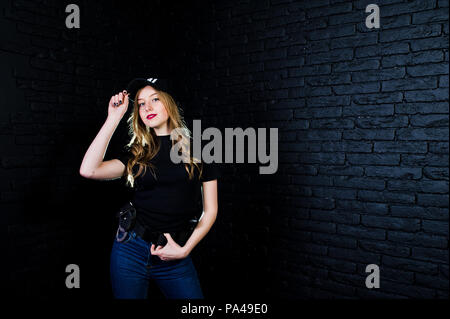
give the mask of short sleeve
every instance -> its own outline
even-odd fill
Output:
[[[117,155],[116,158],[122,162],[126,167],[128,163],[128,161],[131,157],[131,154],[129,150],[124,147]]]
[[[217,179],[221,177],[222,176],[221,171],[221,170],[218,164],[213,162],[211,163],[207,163],[203,162],[203,169],[202,176],[200,179],[201,182],[205,182]]]

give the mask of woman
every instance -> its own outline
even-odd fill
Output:
[[[149,280],[155,280],[164,295],[170,299],[185,299],[204,298],[195,267],[190,256],[190,252],[208,232],[215,221],[218,209],[217,178],[221,175],[216,165],[203,163],[199,159],[191,157],[189,143],[193,141],[174,100],[168,92],[168,85],[163,79],[134,79],[125,90],[111,97],[106,121],[88,149],[81,164],[80,173],[83,177],[98,180],[110,180],[126,176],[127,185],[133,188],[133,198],[131,202],[137,211],[136,226],[126,233],[119,229],[111,251],[110,270],[113,291],[115,298],[147,298]],[[115,159],[103,161],[108,144],[117,126],[128,108],[129,99],[134,99],[132,114],[128,120],[131,139],[125,151]],[[203,210],[203,214],[191,235],[182,247],[170,235],[186,228],[186,223]],[[156,246],[154,241],[143,235],[151,230],[159,232],[165,236],[167,243]],[[170,158],[170,149],[176,142],[181,148],[182,162],[174,163]],[[175,136],[175,141],[171,141],[171,132]]]

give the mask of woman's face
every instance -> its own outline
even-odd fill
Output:
[[[159,98],[159,93],[150,86],[146,86],[141,90],[137,99],[139,110],[140,117],[143,122],[149,127],[154,128],[158,136],[158,131],[161,131],[164,135],[167,128],[167,124],[169,117],[167,111],[165,107]]]

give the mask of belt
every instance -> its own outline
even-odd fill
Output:
[[[140,224],[136,221],[135,225],[132,231],[134,231],[136,234],[138,236],[148,243],[157,243],[159,237],[162,232],[158,231],[151,231],[146,227]]]
[[[158,231],[152,231],[148,228],[142,225],[136,221],[133,230],[137,236],[138,236],[148,243],[152,243],[155,244],[155,247],[159,246],[166,246],[167,240],[164,234],[166,232]],[[185,225],[181,230],[169,232],[171,236],[180,246],[184,246],[184,245],[192,233],[196,225],[197,220],[195,220],[195,224],[190,223],[190,224]]]

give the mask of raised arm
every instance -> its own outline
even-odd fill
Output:
[[[127,109],[128,105],[128,94],[124,91],[111,97],[108,109],[108,116],[105,122],[95,138],[89,147],[84,157],[79,171],[81,176],[91,179],[106,180],[119,178],[124,174],[125,166],[122,162],[117,159],[113,159],[108,161],[103,161],[107,148],[111,138]]]

